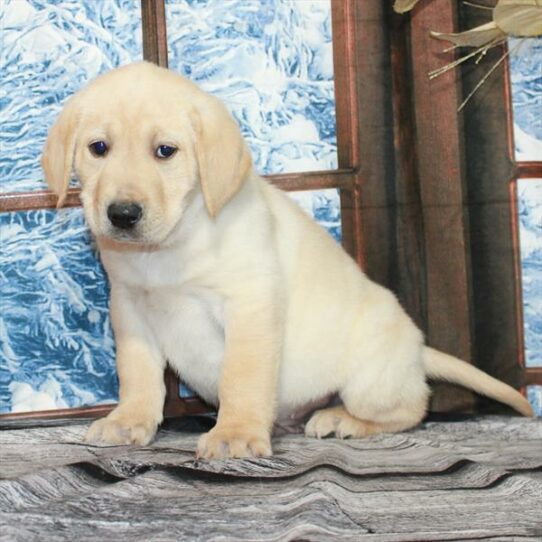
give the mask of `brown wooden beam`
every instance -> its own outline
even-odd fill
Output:
[[[332,22],[334,77],[335,106],[336,110],[336,128],[338,163],[340,168],[356,168],[359,164],[358,124],[357,101],[357,61],[355,49],[357,29],[355,1],[351,0],[340,0],[332,2]]]
[[[396,231],[395,236],[395,248],[397,264],[394,266],[393,287],[400,301],[417,325],[424,330],[428,329],[427,314],[427,303],[423,214],[418,171],[418,159],[416,141],[414,135],[415,117],[411,79],[411,64],[409,40],[409,18],[393,12],[390,5],[389,14],[390,42],[391,46],[391,76],[393,88],[392,98],[394,117],[395,181],[395,194],[396,210],[394,218]]]
[[[116,404],[101,405],[89,407],[73,408],[52,410],[8,413],[4,413],[0,414],[0,423],[7,421],[11,422],[35,420],[58,420],[79,419],[83,420],[100,418],[106,416],[116,407]],[[212,412],[212,408],[208,406],[196,397],[188,397],[169,402],[164,411],[164,418],[172,418],[184,415],[194,415]]]
[[[357,93],[357,82],[358,77],[356,49],[357,32],[356,5],[353,0],[337,0],[331,3],[332,11],[333,53],[334,71],[334,84],[336,119],[336,130],[338,161],[339,168],[353,169],[357,172],[359,165],[358,119],[357,106],[358,102]],[[343,247],[355,258],[359,265],[363,265],[363,258],[360,204],[360,178],[358,174],[354,179],[354,183],[340,191],[341,209],[342,239]]]
[[[349,190],[354,188],[356,181],[356,170],[344,168],[336,170],[299,173],[292,173],[269,175],[263,177],[279,188],[286,191],[314,190],[334,188]]]
[[[12,421],[37,420],[57,420],[73,418],[90,419],[99,418],[106,415],[113,410],[116,404],[109,404],[90,407],[73,408],[52,410],[8,413],[4,413],[0,414],[0,421],[8,420]]]
[[[344,169],[340,170],[303,173],[282,174],[265,176],[272,184],[285,191],[314,190],[333,188],[337,188],[349,190],[353,188],[356,174],[353,170]],[[8,193],[0,194],[0,212],[19,211],[56,207],[57,197],[51,192],[47,190],[19,193]],[[75,188],[69,190],[67,199],[63,207],[73,207],[80,206],[80,189]]]
[[[506,330],[502,337],[508,344],[508,353],[511,354],[510,349],[512,345],[516,351],[515,361],[512,365],[514,374],[514,378],[510,383],[516,387],[522,384],[518,370],[518,366],[525,367],[524,317],[523,302],[522,267],[520,245],[520,228],[517,192],[517,182],[514,178],[509,184],[509,202],[508,209],[510,213],[509,233],[505,239],[509,238],[506,243],[511,249],[504,256],[504,262],[509,268],[511,258],[514,274],[513,284],[506,284],[503,289],[508,302],[505,306],[511,309],[515,309],[515,330]],[[477,346],[483,349],[487,347],[481,336]],[[488,240],[487,243],[495,249],[495,240]],[[502,301],[503,292],[499,292],[496,297]],[[509,366],[509,360],[505,360]]]
[[[6,193],[0,194],[0,212],[32,210],[47,208],[56,208],[58,196],[47,190],[35,190],[37,191]],[[73,207],[80,206],[80,201],[79,197],[80,189],[75,188],[69,190],[63,207]]]
[[[165,12],[165,0],[141,0],[143,43],[143,58],[146,60],[164,67],[168,67],[167,30]]]
[[[542,386],[542,367],[534,367],[532,368],[530,367],[525,369],[525,377],[526,385],[538,385]]]
[[[427,341],[430,345],[468,361],[472,359],[473,338],[471,332],[471,290],[468,217],[465,211],[466,191],[464,180],[463,147],[461,138],[462,126],[456,109],[461,102],[461,90],[457,72],[452,70],[432,81],[427,77],[430,71],[454,59],[452,53],[443,54],[443,43],[430,37],[429,31],[436,29],[442,32],[456,31],[456,0],[434,0],[417,4],[410,20],[413,92],[415,117],[415,134],[418,157],[418,170],[423,217],[427,290]],[[465,390],[450,390],[436,395],[431,408],[436,411],[471,410],[474,400],[472,394]]]
[[[521,294],[521,277],[515,196],[512,182],[517,173],[514,157],[511,102],[507,66],[504,62],[474,95],[464,109],[464,127],[470,227],[473,297],[473,326],[475,341],[474,359],[480,368],[516,388],[523,385],[524,377],[521,365],[524,357]],[[504,52],[502,48],[493,48],[478,63],[466,62],[462,70],[464,95],[468,95],[488,70],[494,66]],[[488,11],[461,6],[461,30],[489,22],[491,15]]]
[[[517,163],[517,170],[516,177],[521,178],[542,178],[542,161],[534,161],[530,162],[521,162]]]
[[[164,418],[170,418],[179,417],[184,415],[199,414],[207,412],[213,412],[215,408],[206,404],[196,396],[183,398],[179,397],[179,379],[175,371],[167,366],[165,373],[166,397],[164,407]]]
[[[370,278],[388,287],[393,287],[393,280],[395,263],[394,248],[395,217],[393,189],[395,170],[393,142],[393,116],[391,102],[391,85],[389,39],[386,17],[387,3],[380,0],[357,0],[351,3],[350,10],[355,19],[352,64],[356,85],[357,121],[353,127],[357,130],[358,154],[353,157],[359,156],[357,192],[352,195],[354,199],[352,206],[356,215],[355,231],[364,269]]]

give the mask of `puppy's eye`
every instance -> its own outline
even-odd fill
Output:
[[[104,156],[108,151],[108,147],[106,143],[103,141],[97,141],[95,142],[90,144],[89,147],[90,152],[95,156],[98,157]]]
[[[163,159],[173,156],[177,150],[175,147],[167,145],[162,145],[158,146],[155,152],[155,156],[158,158]]]

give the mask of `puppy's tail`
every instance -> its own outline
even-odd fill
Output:
[[[434,349],[426,346],[423,351],[423,362],[427,377],[459,384],[476,392],[501,402],[510,406],[525,416],[533,417],[534,413],[529,403],[520,393],[510,386],[494,378],[468,363]]]

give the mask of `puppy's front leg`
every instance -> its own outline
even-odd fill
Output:
[[[255,303],[251,299],[227,303],[225,314],[225,357],[219,387],[219,412],[216,426],[198,440],[197,457],[208,458],[267,456],[272,454],[270,436],[275,414],[278,372],[282,341],[282,335],[276,299]]]
[[[162,419],[165,394],[164,374],[165,362],[157,347],[150,331],[143,318],[139,313],[130,293],[119,287],[113,287],[111,295],[111,316],[116,345],[116,360],[119,383],[119,404],[108,416],[93,423],[86,434],[86,442],[120,445],[128,444],[145,445],[152,440]]]

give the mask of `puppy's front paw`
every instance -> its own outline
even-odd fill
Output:
[[[90,427],[85,437],[85,441],[89,443],[101,445],[146,445],[151,441],[155,434],[158,426],[161,420],[138,413],[127,412],[117,408],[110,413],[107,417],[95,421]]]
[[[201,436],[198,442],[197,450],[196,454],[198,458],[213,459],[259,457],[272,455],[270,435],[268,431],[256,428],[247,428],[240,426],[217,425],[209,432]]]

